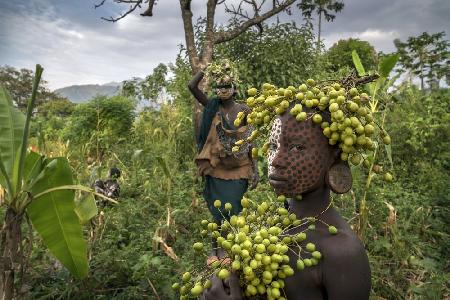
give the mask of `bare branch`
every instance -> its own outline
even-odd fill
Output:
[[[130,1],[127,3],[135,3],[135,5],[130,6],[129,10],[120,16],[116,18],[112,17],[106,18],[102,17],[103,20],[111,22],[116,22],[125,17],[129,14],[133,12],[135,9],[139,7],[139,8],[142,6],[140,6],[143,0],[138,0],[134,1]],[[119,3],[124,3],[127,1],[125,0],[118,0]]]
[[[239,26],[231,30],[216,33],[215,37],[214,44],[219,44],[231,40],[239,35],[245,31],[250,27],[258,24],[284,10],[294,3],[297,0],[287,0],[277,6],[276,6],[269,11],[259,16],[257,15],[251,19],[243,23]]]
[[[94,7],[94,9],[96,9],[104,4],[106,0],[102,0],[99,4],[95,4]]]
[[[246,10],[245,12],[242,8],[242,5],[244,2],[249,3],[245,0],[240,2],[238,8],[235,8],[234,4],[231,5],[231,8],[229,8],[225,3],[225,12],[230,13],[235,16],[239,16],[247,20],[251,19]]]

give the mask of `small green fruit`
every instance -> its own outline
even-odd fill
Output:
[[[223,280],[228,278],[230,276],[230,272],[226,269],[221,269],[218,274],[218,277]]]
[[[203,250],[204,245],[202,245],[204,244],[200,242],[196,242],[195,244],[194,242],[193,248],[194,250],[199,251]]]
[[[310,252],[316,251],[315,250],[316,248],[314,244],[312,243],[307,243],[306,246],[306,250]]]
[[[199,295],[203,292],[203,288],[201,284],[197,283],[191,290],[191,294],[194,296],[198,296]]]
[[[386,182],[391,182],[393,181],[393,177],[390,173],[386,172],[388,173],[385,173],[383,177]]]
[[[333,235],[338,233],[338,229],[334,226],[330,226],[329,225],[328,230],[331,235],[332,233]]]
[[[185,272],[182,276],[182,281],[184,282],[188,282],[191,278],[191,274],[189,272]]]

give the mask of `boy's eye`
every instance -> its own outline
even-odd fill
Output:
[[[303,145],[295,144],[297,145],[291,145],[289,149],[291,151],[300,151],[304,150],[304,149]]]

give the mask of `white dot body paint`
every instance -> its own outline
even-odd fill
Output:
[[[281,135],[282,125],[281,120],[280,118],[276,118],[273,123],[272,128],[270,134],[269,141],[270,145],[268,153],[268,176],[272,175],[274,167],[273,169],[272,163],[274,159],[278,154],[281,144]]]

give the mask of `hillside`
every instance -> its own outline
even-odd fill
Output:
[[[78,103],[84,102],[98,95],[112,96],[117,94],[120,88],[121,83],[114,82],[110,82],[112,83],[108,83],[101,85],[96,84],[78,85],[74,85],[62,88],[55,90],[55,92],[67,98],[73,102]]]

